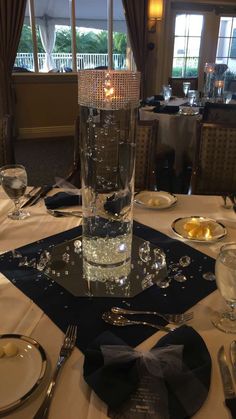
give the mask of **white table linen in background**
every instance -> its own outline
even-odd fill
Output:
[[[177,175],[183,170],[184,162],[184,155],[185,151],[191,158],[193,158],[195,149],[196,139],[196,134],[197,120],[199,119],[199,115],[191,116],[182,115],[178,114],[174,114],[158,113],[152,112],[153,107],[142,107],[139,111],[140,120],[153,120],[157,119],[159,121],[158,136],[158,142],[161,143],[166,144],[174,148],[175,152],[175,158],[174,167]],[[179,106],[171,102],[169,105]]]
[[[44,347],[49,359],[49,368],[47,376],[49,378],[55,365],[63,338],[63,334],[57,326],[27,297],[12,284],[1,274],[0,279],[0,327],[1,333],[20,333],[32,336]],[[146,210],[140,207],[135,207],[134,216],[136,220],[158,230],[171,237],[175,237],[170,227],[173,220],[179,217],[193,215],[203,215],[224,221],[228,231],[228,235],[218,243],[210,244],[190,244],[195,248],[210,256],[216,257],[220,247],[224,243],[236,240],[236,216],[233,211],[224,209],[220,197],[196,196],[179,195],[177,204],[171,208],[164,210]],[[49,419],[107,419],[106,407],[90,389],[82,378],[83,354],[76,348],[61,373],[49,415]],[[208,397],[202,408],[195,414],[194,419],[229,419],[229,414],[223,403],[224,397],[218,366],[216,360],[218,348],[224,343],[227,354],[230,343],[236,336],[222,333],[213,327],[210,320],[212,311],[226,306],[217,290],[198,303],[194,308],[194,318],[189,324],[195,328],[205,341],[212,358],[213,364],[211,385]],[[6,216],[12,203],[1,193],[0,206],[1,237],[0,244],[0,251],[3,252],[54,234],[61,232],[79,225],[80,219],[74,217],[54,218],[48,214],[42,201],[30,209],[31,217],[21,221],[10,221]],[[6,417],[12,419],[29,419],[33,417],[43,398],[45,392],[47,381],[45,380],[32,397],[22,406]],[[158,341],[164,332],[157,332],[139,346],[143,349],[149,349]],[[78,327],[78,336],[80,332]]]

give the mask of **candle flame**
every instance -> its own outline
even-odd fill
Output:
[[[106,75],[105,80],[105,84],[104,89],[105,97],[107,100],[111,100],[114,96],[115,89],[114,88],[112,84],[111,79],[109,72]]]

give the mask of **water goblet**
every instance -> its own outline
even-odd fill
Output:
[[[14,220],[20,220],[25,218],[31,215],[26,211],[20,210],[20,198],[24,195],[27,185],[27,174],[24,166],[17,164],[12,165],[7,165],[0,168],[0,178],[2,186],[5,192],[11,200],[13,200],[15,207],[12,212],[8,213],[8,217]]]
[[[213,325],[220,330],[227,333],[236,333],[236,315],[235,311],[236,303],[236,243],[229,243],[222,246],[219,254],[216,260],[215,271],[217,287],[221,295],[224,299],[228,305],[229,309],[222,312],[217,312],[212,319]]]
[[[170,99],[172,94],[172,90],[171,86],[167,85],[169,86],[165,86],[164,84],[163,89],[163,94],[164,100],[166,104],[168,103]]]
[[[185,98],[187,98],[188,92],[190,88],[191,83],[189,82],[183,82],[183,91]]]
[[[195,90],[188,90],[187,97],[188,95],[188,101],[191,108],[192,106],[197,104],[198,96],[198,92]]]

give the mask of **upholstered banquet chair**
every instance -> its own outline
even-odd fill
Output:
[[[195,156],[191,180],[190,191],[193,194],[220,195],[236,192],[236,125],[213,124],[205,123],[199,123]]]
[[[213,103],[207,102],[205,105],[203,113],[202,120],[204,122],[214,123],[219,124],[219,123],[228,124],[236,124],[236,105],[234,104]]]
[[[0,166],[1,166],[14,163],[14,151],[13,138],[12,117],[8,115],[4,116],[4,117],[0,118]]]
[[[157,164],[156,160],[157,138],[158,127],[158,123],[157,119],[152,121],[138,121],[136,127],[136,151],[135,174],[135,191],[146,190],[153,190],[157,189],[156,184],[156,168]]]

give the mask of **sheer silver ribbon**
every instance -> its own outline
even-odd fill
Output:
[[[139,351],[124,345],[102,345],[101,350],[104,360],[104,366],[116,363],[124,364],[136,359],[138,364],[136,364],[141,382],[143,376],[149,376],[153,382],[151,390],[154,393],[159,394],[159,401],[155,407],[159,409],[153,414],[146,413],[145,418],[169,419],[168,406],[168,391],[166,385],[167,384],[184,409],[187,415],[190,416],[198,410],[207,395],[207,390],[195,375],[193,371],[188,368],[183,361],[183,351],[184,345],[171,345],[164,347],[154,348],[149,351]],[[146,402],[152,412],[151,402]]]

